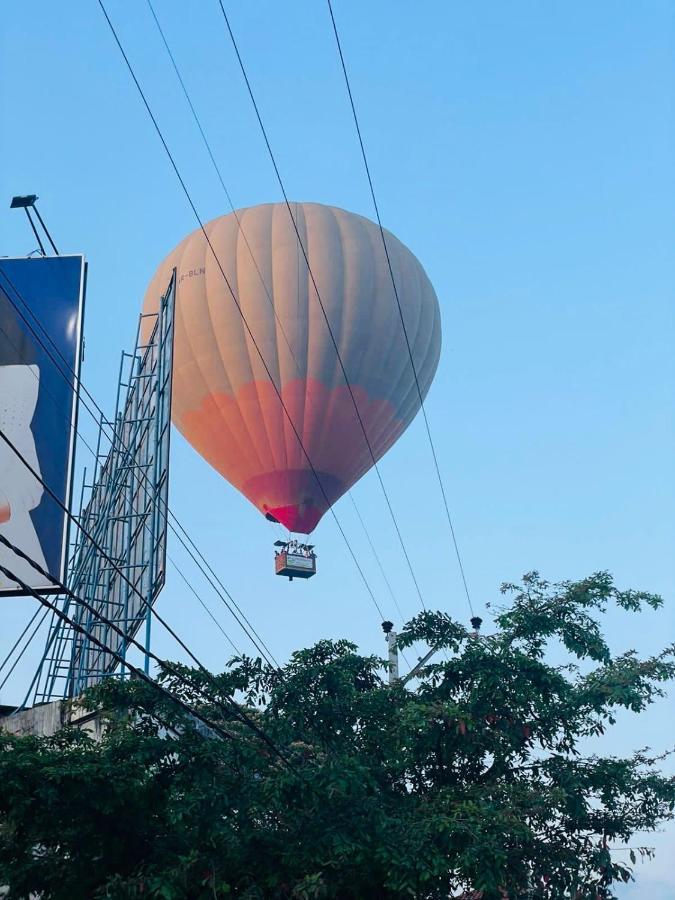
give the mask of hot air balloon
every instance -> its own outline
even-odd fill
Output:
[[[267,517],[283,524],[291,532],[310,534],[324,514],[395,442],[419,411],[420,400],[378,225],[359,215],[317,203],[290,204],[309,262],[309,270],[285,203],[254,206],[215,219],[201,228],[186,237],[161,263],[146,292],[144,312],[153,313],[175,266],[177,273],[176,314],[172,412],[174,424],[197,451]],[[437,367],[441,343],[440,312],[436,294],[420,262],[394,235],[384,232],[422,397],[426,395]],[[317,294],[317,289],[349,382],[348,387]]]

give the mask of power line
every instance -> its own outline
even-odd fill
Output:
[[[7,577],[19,584],[27,593],[35,598],[44,607],[46,614],[50,611],[58,618],[103,650],[114,656],[128,668],[133,675],[146,683],[151,685],[164,696],[168,698],[191,716],[225,739],[231,740],[235,737],[219,725],[195,710],[187,703],[161,685],[141,670],[129,663],[119,654],[109,648],[94,635],[41,595],[22,580],[10,570],[0,564],[0,571]],[[169,664],[165,661],[159,660],[160,665],[170,671]],[[5,543],[6,539],[0,534],[0,541]],[[186,683],[186,679],[181,678],[182,683]],[[18,550],[9,544],[10,549]],[[179,677],[179,671],[174,670]],[[83,602],[78,598],[78,602]]]
[[[42,328],[41,324],[34,316],[29,306],[7,274],[0,265],[0,273],[10,286],[22,304],[33,317],[58,354],[73,377],[77,385],[91,400],[101,417],[99,421],[85,401],[79,398],[93,419],[101,428],[111,444],[116,443],[127,454],[131,453],[116,429],[114,423],[107,422],[102,409],[77,375],[53,341],[50,335]],[[43,340],[32,325],[7,292],[4,293],[7,298],[46,353],[57,370],[71,388],[75,387],[61,369]],[[227,590],[221,582],[222,588],[240,613],[253,633],[264,646],[272,660],[275,659],[253,627]],[[267,659],[265,653],[242,624],[225,599],[221,596],[221,599],[258,650]],[[160,497],[155,499],[163,503],[169,516],[173,517],[177,524],[183,531],[194,548],[198,549],[187,533],[182,527],[165,502]],[[95,459],[97,459],[96,453],[78,429],[74,431]],[[190,552],[183,539],[169,521],[170,527],[184,548]],[[51,392],[45,388],[55,406],[59,408],[56,400]],[[113,432],[112,439],[105,431],[106,425],[112,428]],[[139,475],[148,483],[149,479],[146,473],[140,470]],[[169,560],[181,575],[183,574],[179,567],[169,556]],[[11,339],[0,325],[0,330],[11,343]],[[197,593],[197,597],[204,608],[209,612],[201,598]],[[203,569],[197,564],[202,573],[207,577]],[[218,595],[218,590],[212,585]],[[68,427],[73,427],[71,422]]]
[[[0,690],[2,690],[14,671],[17,665],[28,649],[45,620],[49,610],[45,610],[43,615],[32,633],[19,653],[0,684]],[[0,671],[4,668],[16,648],[41,611],[39,606],[20,636],[11,649],[0,667]]]
[[[159,501],[164,507],[169,518],[168,525],[226,607],[263,657],[278,666],[273,654],[220,579],[213,570],[193,540],[164,500],[160,496]],[[112,429],[113,436],[106,435],[111,444],[116,443],[128,456],[130,452],[113,423],[107,422],[102,409],[69,364],[52,339],[34,315],[13,282],[0,265],[0,273],[8,283],[22,304],[33,317],[72,375],[78,387],[86,394],[101,417],[99,424],[104,432],[106,425]],[[7,292],[4,293],[47,354],[57,370],[69,386],[73,387],[40,336]],[[230,602],[222,594],[194,555],[196,553]],[[96,423],[97,418],[84,400],[79,398]],[[244,626],[237,615],[231,607],[231,602],[248,627]],[[147,484],[149,479],[146,473],[141,471],[141,476]],[[93,453],[92,448],[85,442],[87,448]],[[182,534],[190,545],[188,548]],[[174,561],[173,566],[178,568]]]
[[[167,552],[167,557],[170,563],[176,570],[183,579],[194,594],[199,602],[207,613],[213,620],[219,629],[237,653],[241,655],[241,651],[236,647],[229,636],[224,630],[193,585],[188,581],[182,570]],[[97,459],[97,454],[83,435],[80,430],[75,427],[69,417],[63,413],[63,418],[67,422],[69,429],[74,430],[79,439],[90,453],[96,461]],[[43,386],[43,390],[49,397],[58,412],[62,412],[53,394],[48,387]],[[40,337],[34,330],[24,316],[24,320],[32,330],[33,334],[46,352],[49,352]],[[0,324],[0,331],[12,346],[16,349],[16,345],[4,329]],[[9,295],[5,293],[5,295],[12,304],[18,313],[22,315],[20,310],[16,306]],[[139,470],[139,474],[149,481],[148,477],[143,470]],[[65,377],[52,358],[52,362],[63,377]],[[0,274],[7,279],[6,272],[5,274],[0,266]],[[85,407],[90,414],[95,419],[89,407],[85,403]],[[146,530],[149,530],[149,525],[145,522],[143,526]],[[71,367],[70,371],[76,379],[78,379]],[[13,290],[20,296],[15,286],[13,286]],[[34,377],[39,380],[37,374],[33,372]],[[69,381],[67,381],[68,385],[72,387]],[[260,648],[254,644],[261,653]],[[22,303],[26,304],[22,298]],[[157,498],[153,498],[156,502]],[[263,657],[269,661],[267,657]],[[124,443],[120,441],[120,444]]]
[[[156,119],[128,58],[102,0],[97,0],[146,109],[183,191],[230,293],[246,330],[268,376],[275,392],[320,490],[328,506],[370,597],[382,619],[384,615],[367,580],[348,539],[334,511],[318,474],[308,454],[295,424],[283,400],[281,393],[274,380],[270,369],[262,353],[219,258],[216,253],[204,224]]]
[[[358,519],[360,523],[384,581],[388,589],[393,602],[401,618],[403,624],[405,621],[405,617],[402,611],[380,558],[374,545],[369,532],[351,492],[348,494],[351,501]],[[401,647],[400,652],[407,665],[411,666],[402,648]]]
[[[167,552],[167,559],[194,595],[209,617],[210,617],[237,654],[241,655],[241,651],[234,643],[203,599],[178,565]],[[70,429],[75,431],[75,433],[96,461],[97,455],[79,429],[75,428],[69,417],[62,414]],[[46,386],[42,388],[49,397],[58,412],[60,412],[57,401],[52,392]],[[0,331],[11,345],[16,349],[16,345],[0,323]],[[145,472],[141,469],[138,474],[145,477],[146,481],[149,480]],[[149,532],[151,527],[144,521],[143,528]],[[31,370],[35,379],[39,381],[39,376]],[[271,664],[270,659],[263,654],[267,662]],[[261,654],[261,649],[254,644]],[[5,664],[0,665],[0,672]],[[40,340],[39,336],[35,334],[36,339]],[[8,299],[12,302],[10,296],[6,295]],[[5,274],[0,269],[0,274]],[[157,498],[153,498],[156,502]]]
[[[172,65],[192,115],[208,154],[211,162],[237,224],[238,232],[241,234],[265,293],[268,302],[298,371],[300,370],[298,361],[291,346],[284,327],[274,305],[274,301],[268,286],[259,266],[242,225],[239,213],[235,208],[233,201],[202,124],[174,56],[158,18],[151,0],[146,0],[154,21]]]
[[[394,292],[419,399],[426,431],[441,492],[447,518],[466,596],[472,616],[474,612],[449,506],[427,415],[407,329],[404,320],[402,308],[379,210],[356,109],[331,1],[327,0],[331,20],[353,117],[372,199]]]
[[[276,176],[303,255],[314,290],[336,354],[341,371],[343,376],[376,473],[400,544],[418,596],[423,609],[427,609],[404,541],[378,466],[358,405],[341,356],[337,342],[320,295],[319,289],[310,265],[308,255],[300,234],[270,142],[235,38],[226,12],[222,0],[218,0],[221,11],[249,94]]]
[[[5,668],[14,652],[25,635],[26,634],[37,617],[39,610],[39,608],[33,615],[28,622],[12,647],[8,652],[0,665],[0,673]]]
[[[179,575],[189,589],[201,604],[216,626],[218,628],[237,654],[241,656],[242,655],[241,651],[233,642],[220,623],[203,601],[191,583],[186,577],[182,570],[177,567],[174,565]]]
[[[205,610],[212,619],[223,635],[228,641],[236,653],[241,655],[241,651],[234,644],[231,639],[195,590],[194,586],[189,582],[182,571],[174,564],[175,568],[187,586],[195,595]],[[33,633],[29,639],[0,685],[0,690],[2,689],[13,672],[16,666],[26,651],[45,620],[49,610],[45,610],[44,614]],[[19,644],[39,614],[40,609],[39,607],[31,618],[21,634],[0,665],[0,673],[6,665]],[[39,675],[40,667],[29,687],[26,698],[23,703],[17,710],[24,707],[34,682]],[[17,549],[12,546],[12,549],[19,554],[33,565],[34,561],[30,560],[27,556]],[[78,431],[79,437],[94,456],[96,455],[93,450]],[[53,578],[38,567],[38,571],[50,578],[50,580],[55,581]],[[97,613],[98,617],[106,621],[101,613]],[[56,402],[50,392],[50,397],[55,404]],[[4,538],[0,535],[0,541],[6,542]],[[138,642],[132,640],[131,642],[139,646]],[[157,658],[152,654],[147,654],[152,658]],[[68,592],[71,597],[75,596],[72,592]],[[0,331],[6,334],[0,325]],[[36,563],[33,567],[37,567]],[[22,457],[22,462],[25,462]],[[115,655],[110,651],[113,656]],[[121,632],[121,629],[117,629]]]
[[[60,619],[97,646],[101,651],[110,655],[147,683],[153,684],[173,700],[179,702],[183,709],[201,720],[208,726],[220,732],[223,737],[233,738],[233,736],[195,712],[189,705],[181,701],[143,672],[126,661],[124,657],[109,647],[92,633],[69,617],[54,604],[50,603],[34,589],[4,566],[0,565],[0,572],[15,582],[25,591],[37,599]],[[20,558],[29,563],[35,570],[48,579],[62,592],[86,609],[130,644],[136,647],[149,657],[162,668],[183,683],[195,688],[174,665],[159,657],[134,638],[129,636],[116,624],[104,616],[85,600],[76,595],[44,569],[34,560],[10,542],[4,535],[0,534],[0,542]],[[232,698],[226,696],[226,705],[202,692],[203,696],[223,710],[227,710],[252,731],[290,768],[295,772],[295,767],[289,762],[286,756],[269,737]],[[216,690],[220,692],[220,687],[215,679],[195,657],[193,658],[199,668],[215,686]]]
[[[159,501],[161,511],[162,504],[168,516],[168,526],[207,580],[216,594],[251,641],[253,645],[270,664],[279,665],[271,651],[220,579],[213,570],[193,540],[162,497],[157,497],[154,502]],[[71,384],[70,380],[62,369],[41,337],[8,293],[3,292],[46,353],[57,371],[71,388],[76,386],[84,392],[100,415],[100,421],[80,395],[80,400],[95,422],[97,422],[112,445],[116,443],[128,456],[130,452],[126,446],[114,423],[107,422],[100,406],[70,365],[52,339],[34,315],[14,283],[0,265],[0,273],[25,308],[33,317],[73,377],[75,384]],[[97,455],[78,429],[74,430],[96,460]],[[197,598],[208,614],[212,616],[201,596],[191,587]],[[149,478],[145,471],[139,470],[140,477],[148,484]],[[183,578],[182,570],[169,556],[169,560]],[[105,431],[106,425],[112,429],[112,439]],[[244,625],[230,603],[234,606],[246,625]],[[51,392],[47,391],[56,406],[56,401]],[[216,580],[216,585],[208,573]],[[227,636],[228,641],[232,644],[231,639]]]
[[[265,278],[261,271],[245,232],[239,213],[236,209],[215,156],[178,65],[152,3],[151,0],[146,0],[154,21],[198,130],[236,222],[265,293],[269,305],[282,334],[286,345],[293,360],[297,374],[302,375],[300,364],[288,338]],[[405,617],[393,592],[351,490],[349,496],[386,583],[393,601],[403,622]],[[300,264],[300,249],[298,245],[298,273]]]
[[[143,672],[132,665],[120,654],[119,658],[132,674],[150,684],[186,711],[192,718],[202,722],[207,728],[225,738],[234,739],[234,735],[223,730],[209,719],[193,710],[189,705],[185,703]],[[56,605],[44,604],[40,595],[24,582],[23,587],[29,594],[37,599],[41,605],[37,609],[36,614],[40,612],[41,606],[45,606],[44,612],[46,616],[51,610],[52,614],[52,621],[59,617],[59,611]],[[68,616],[62,611],[61,620],[66,622],[71,628],[77,624],[78,630],[104,650],[118,656],[114,652]],[[10,715],[14,715],[25,707],[34,684],[39,677],[42,663],[33,677],[25,698],[22,704],[14,709]],[[173,726],[165,721],[157,712],[153,710],[153,718],[170,730],[175,730]],[[4,573],[16,581],[20,581],[11,570],[3,569]],[[34,560],[29,560],[31,565],[37,565]],[[20,553],[17,547],[14,552]],[[234,769],[231,765],[227,764],[229,768]],[[48,648],[50,644],[48,640]]]
[[[147,600],[112,559],[71,512],[51,488],[46,483],[9,439],[0,428],[0,437],[13,451],[32,475],[43,487],[66,515],[84,535],[118,575],[140,599],[143,604],[176,641],[218,691],[219,686],[215,678],[168,623]],[[92,605],[78,597],[22,551],[10,544],[6,537],[0,534],[0,542],[11,549],[21,558],[25,560],[69,596],[89,610],[120,634],[130,643],[136,646],[140,646],[139,642],[127,635],[116,625],[103,617]],[[160,659],[148,649],[144,652],[154,660]],[[21,579],[14,579],[23,589],[24,585]],[[237,704],[231,702],[243,717],[243,714]]]
[[[43,487],[62,510],[131,589],[192,660],[210,683],[220,692],[220,687],[217,680],[166,621],[142,595],[115,563],[34,469],[0,428],[0,437],[18,457],[33,476]],[[125,633],[121,628],[106,617],[92,605],[78,596],[0,533],[0,542],[49,580],[62,592],[84,608],[119,635],[129,644],[138,648],[151,659],[183,681],[187,681],[171,664],[161,659],[138,641]],[[68,621],[77,632],[85,635],[98,647],[134,672],[138,671],[121,656],[91,634],[82,626],[71,620],[53,604],[49,604],[22,580],[0,565],[0,571],[41,602],[49,607],[59,619]],[[253,731],[295,772],[295,767],[291,764],[260,727],[255,724],[239,705],[231,697],[226,697],[227,703],[238,719]],[[211,701],[222,707],[222,704],[205,695]],[[143,673],[145,681],[153,681]]]
[[[370,534],[362,517],[359,509],[350,491],[349,496],[368,543],[381,573],[393,602],[402,620],[405,621],[405,618],[392,587],[383,565],[371,538]]]

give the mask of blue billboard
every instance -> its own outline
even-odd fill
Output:
[[[0,534],[61,582],[65,581],[68,539],[68,518],[59,503],[70,509],[73,471],[86,266],[82,255],[48,257],[0,258]],[[0,543],[0,563],[39,593],[56,592],[53,584],[13,552]],[[0,596],[25,593],[17,583],[0,574]]]

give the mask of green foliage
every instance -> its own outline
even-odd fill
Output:
[[[231,735],[228,739],[204,735],[197,722],[145,683],[108,681],[87,693],[85,705],[101,710],[107,724],[99,744],[72,728],[46,739],[0,735],[0,884],[8,885],[8,898],[190,898],[338,898],[344,900],[469,897],[485,900],[610,900],[615,884],[631,879],[636,850],[615,857],[610,847],[673,818],[675,783],[658,772],[659,759],[642,750],[625,759],[588,753],[589,741],[605,732],[621,707],[639,714],[660,695],[675,672],[673,647],[646,661],[629,652],[614,657],[600,629],[600,617],[610,602],[635,612],[662,604],[654,595],[618,591],[605,572],[579,582],[550,585],[533,572],[519,585],[504,585],[509,603],[495,615],[496,633],[479,639],[442,613],[423,613],[405,627],[399,639],[403,647],[420,640],[439,650],[414,681],[389,688],[382,659],[361,655],[349,641],[325,641],[296,653],[281,671],[248,657],[234,659],[214,683],[205,673],[180,666],[182,681],[164,671],[161,682]],[[245,726],[226,699],[235,698],[284,754],[281,759]],[[552,641],[571,658],[565,665],[547,664]]]

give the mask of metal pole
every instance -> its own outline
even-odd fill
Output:
[[[38,242],[42,256],[46,256],[45,249],[35,225],[30,214],[28,207],[24,207],[26,214],[36,239]]]
[[[54,251],[55,255],[60,255],[47,228],[34,202],[33,208],[44,231]]]

